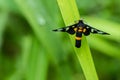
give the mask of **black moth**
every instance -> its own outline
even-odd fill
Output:
[[[98,34],[102,34],[109,35],[109,33],[107,33],[92,27],[84,23],[83,20],[79,20],[77,23],[69,26],[57,29],[56,29],[52,31],[57,31],[66,32],[72,35],[75,34],[76,34],[75,40],[76,39],[75,45],[78,49],[81,45],[82,34],[84,34],[86,36],[90,35],[90,33]]]

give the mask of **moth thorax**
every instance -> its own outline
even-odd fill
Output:
[[[81,27],[80,25],[79,29],[83,29],[82,25]]]
[[[78,32],[82,32],[83,30],[83,28],[81,27],[79,27]]]

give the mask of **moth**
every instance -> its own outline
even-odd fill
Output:
[[[57,29],[52,30],[56,32],[58,31],[59,33],[59,31],[62,32],[66,32],[72,35],[75,34],[76,34],[75,41],[76,39],[75,44],[75,46],[78,48],[82,47],[81,46],[82,33],[83,34],[86,36],[90,35],[90,33],[97,34],[108,35],[110,34],[105,32],[92,27],[89,25],[84,23],[83,20],[78,20],[78,22],[72,25],[65,27]]]

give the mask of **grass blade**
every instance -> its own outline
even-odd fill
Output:
[[[1,10],[0,13],[0,47],[1,49],[2,41],[3,37],[2,39],[3,35],[5,29],[5,25],[8,18],[8,11],[4,10]]]
[[[59,77],[59,79],[62,78],[61,80],[65,80],[71,77],[69,74],[67,75],[62,74],[66,71],[66,74],[69,70],[65,70],[63,69],[65,68],[60,66],[62,65],[58,64],[62,61],[65,61],[65,58],[63,54],[65,53],[62,47],[60,46],[55,46],[57,45],[61,45],[61,43],[54,33],[55,32],[52,32],[53,27],[52,29],[53,24],[52,23],[55,21],[50,20],[53,18],[50,18],[49,13],[48,11],[47,13],[46,6],[44,6],[43,2],[39,0],[36,1],[32,0],[15,0],[16,4],[18,4],[18,6],[22,12],[23,14],[30,24],[33,31],[34,31],[35,35],[41,44],[43,48],[44,47],[45,49],[43,50],[46,50],[47,55],[48,53],[48,58],[51,59],[58,69],[58,73],[60,74]],[[52,24],[51,27],[50,24]]]
[[[98,79],[94,65],[90,51],[85,37],[83,37],[82,42],[82,47],[78,49],[74,47],[74,49],[77,55],[79,60],[84,73],[87,80],[98,80]],[[73,23],[75,21],[80,19],[80,18],[77,8],[75,1],[76,0],[68,0],[70,1],[66,0],[57,0],[58,2],[59,7],[63,17],[64,21],[66,25],[70,25],[70,23]],[[72,42],[73,46],[74,44],[74,36],[71,37],[70,35],[70,38]]]
[[[33,40],[33,44],[31,48],[31,52],[29,56],[29,61],[27,67],[27,80],[46,80],[48,65],[48,61],[45,51],[44,53],[45,50],[41,48],[40,49],[40,45],[37,39],[36,38],[32,38],[35,40]]]

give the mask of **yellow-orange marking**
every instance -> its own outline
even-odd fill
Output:
[[[84,27],[83,32],[86,32],[86,29]]]
[[[79,37],[75,37],[76,40],[81,40],[83,38]]]
[[[77,28],[74,28],[75,33],[77,30]]]

